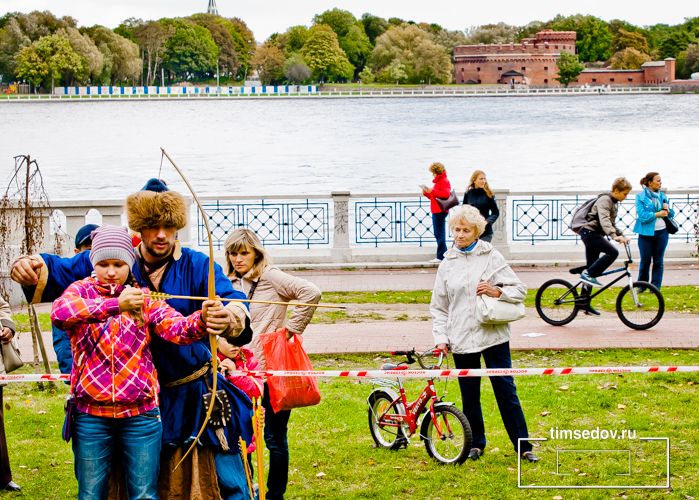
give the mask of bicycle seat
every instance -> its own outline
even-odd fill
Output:
[[[386,371],[389,370],[404,370],[408,369],[408,365],[399,365],[392,363],[384,363],[386,364],[382,365],[381,369]]]
[[[580,274],[584,271],[586,270],[587,266],[578,266],[580,267],[573,268],[568,271],[572,274]]]

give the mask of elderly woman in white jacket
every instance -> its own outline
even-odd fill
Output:
[[[454,237],[454,246],[448,250],[438,269],[429,310],[433,318],[433,333],[436,346],[445,352],[452,351],[456,368],[480,368],[481,355],[487,368],[511,368],[511,361],[509,344],[510,330],[509,324],[487,325],[479,323],[476,313],[476,296],[483,294],[516,304],[525,300],[526,286],[521,282],[500,253],[489,243],[478,239],[486,227],[486,221],[475,207],[464,205],[450,211],[449,225]],[[532,453],[525,419],[512,377],[491,377],[491,382],[503,422],[516,451],[520,452],[523,459],[529,461],[537,461],[538,457]],[[486,444],[485,431],[480,401],[480,378],[462,376],[459,380],[464,412],[472,428],[473,442],[468,458],[476,460],[482,457]]]

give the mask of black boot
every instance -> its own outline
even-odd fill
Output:
[[[577,308],[582,311],[587,315],[600,316],[600,312],[595,309],[591,306],[591,300],[590,295],[592,287],[586,284],[583,284],[580,298],[580,302]]]
[[[581,310],[587,315],[600,316],[601,314],[600,312],[595,309],[588,303],[578,308]]]

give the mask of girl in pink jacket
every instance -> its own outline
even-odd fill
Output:
[[[129,286],[135,257],[129,235],[125,227],[103,226],[93,232],[93,246],[89,257],[95,270],[92,276],[72,284],[53,305],[51,316],[53,324],[68,332],[74,359],[71,375],[71,393],[75,411],[70,425],[79,499],[106,499],[112,459],[121,462],[125,471],[128,498],[156,499],[162,428],[158,406],[159,385],[149,346],[152,336],[157,335],[168,341],[181,344],[192,343],[207,334],[207,327],[214,329],[216,325],[207,323],[208,312],[222,307],[219,301],[205,301],[202,310],[185,317],[162,301],[151,300],[146,290]]]

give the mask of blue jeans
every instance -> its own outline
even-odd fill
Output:
[[[278,500],[283,499],[288,480],[289,458],[289,452],[287,436],[289,419],[291,411],[280,411],[275,413],[270,405],[268,388],[265,384],[263,400],[263,406],[265,410],[264,435],[266,446],[269,451],[269,467],[267,483],[267,493],[266,497],[270,500]],[[265,480],[261,477],[257,481]]]
[[[245,472],[240,453],[221,452],[217,451],[214,455],[217,478],[222,500],[246,500],[250,498]]]
[[[441,213],[433,213],[432,216],[433,230],[437,245],[437,251],[436,258],[440,260],[444,259],[444,254],[447,250],[446,239],[446,230],[445,223],[447,215],[446,211]]]
[[[669,236],[666,229],[656,230],[653,236],[638,235],[638,243],[640,254],[640,260],[638,277],[638,281],[649,281],[649,276],[652,262],[652,273],[650,282],[659,289],[661,288],[664,268],[664,255],[668,242]]]
[[[490,379],[503,423],[515,450],[518,450],[518,438],[529,438],[525,418],[517,395],[513,377],[505,377],[497,376]],[[486,438],[480,400],[480,377],[461,377],[458,379],[462,398],[463,410],[471,426],[473,438],[472,447],[483,450],[486,445]],[[490,347],[479,353],[453,354],[456,369],[464,368],[477,369],[481,367],[480,360],[482,354],[487,368],[512,368],[511,362],[509,342]],[[529,441],[523,440],[521,444],[521,452],[532,451],[532,446]]]
[[[126,484],[126,492],[129,499],[158,499],[157,488],[160,459],[162,428],[159,409],[157,408],[138,416],[125,418],[99,417],[80,412],[76,414],[72,444],[75,460],[75,472],[78,483],[78,500],[100,500],[107,498],[109,477],[112,461],[120,461],[125,472]]]

